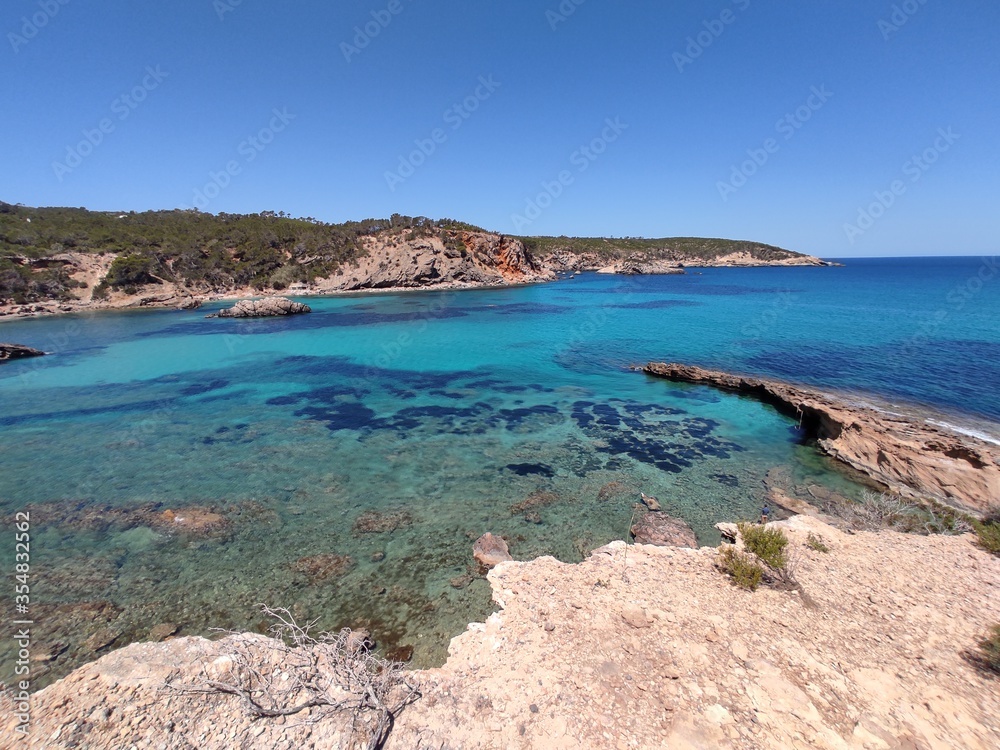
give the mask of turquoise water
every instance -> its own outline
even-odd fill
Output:
[[[414,664],[440,663],[450,638],[490,611],[489,587],[471,562],[472,541],[487,530],[506,536],[519,560],[547,554],[572,562],[609,540],[625,538],[639,490],[658,496],[666,510],[689,521],[704,543],[715,543],[714,522],[755,515],[764,496],[766,476],[799,494],[816,484],[856,497],[859,485],[803,441],[795,425],[759,403],[706,389],[652,380],[627,368],[655,358],[780,376],[934,406],[959,420],[1000,420],[1000,283],[988,258],[850,261],[846,268],[707,269],[682,276],[624,278],[587,274],[552,284],[509,289],[310,299],[312,315],[252,322],[203,318],[219,305],[193,312],[145,311],[3,322],[0,338],[53,351],[53,356],[0,366],[0,512],[6,519],[23,506],[32,509],[33,613],[38,621],[39,648],[53,653],[44,681],[93,656],[95,630],[107,627],[115,646],[147,637],[152,626],[171,622],[181,635],[260,626],[257,602],[286,606],[323,627],[366,626],[385,648],[414,648]],[[205,509],[226,518],[226,528],[206,535],[175,533],[157,521],[163,510]],[[317,555],[348,556],[332,569],[318,573],[306,558]]]

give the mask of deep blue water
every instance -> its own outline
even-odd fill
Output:
[[[489,610],[488,587],[471,566],[471,541],[486,530],[506,535],[518,559],[549,553],[571,561],[611,539],[625,538],[638,490],[657,495],[667,510],[688,520],[704,542],[715,542],[713,523],[755,514],[769,473],[795,492],[819,483],[851,496],[859,487],[801,440],[795,425],[760,404],[704,388],[667,384],[627,370],[630,363],[670,360],[770,375],[933,406],[957,422],[1000,421],[1000,276],[992,258],[848,260],[844,268],[694,269],[686,276],[617,277],[588,274],[546,285],[506,289],[309,299],[312,315],[261,321],[205,319],[207,311],[140,311],[0,322],[0,338],[53,351],[53,356],[0,366],[0,515],[32,505],[37,599],[53,639],[71,644],[52,664],[54,674],[89,656],[78,643],[89,631],[64,632],[83,602],[110,602],[102,617],[122,633],[116,645],[145,636],[151,626],[167,620],[189,634],[215,627],[255,627],[257,601],[286,606],[326,627],[366,624],[387,644],[414,645],[418,664],[441,660],[449,638]],[[206,539],[176,536],[113,510],[211,508],[231,519],[230,534]],[[343,574],[316,581],[296,561],[317,554],[350,555],[353,565]],[[384,513],[398,528],[366,533],[355,523],[366,510]]]

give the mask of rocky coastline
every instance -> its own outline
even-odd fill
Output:
[[[981,514],[1000,497],[1000,446],[920,417],[889,412],[848,397],[776,380],[747,376],[674,363],[650,363],[640,368],[646,374],[675,382],[710,386],[756,399],[797,420],[808,436],[815,440],[822,451],[903,496],[930,499],[973,514]]]
[[[362,254],[339,268],[333,275],[304,282],[264,288],[174,282],[158,278],[136,288],[110,289],[103,285],[119,253],[64,252],[41,259],[21,258],[22,265],[43,270],[58,267],[75,285],[70,298],[40,300],[23,304],[0,300],[0,319],[110,310],[147,309],[194,309],[207,302],[285,295],[300,297],[368,293],[390,293],[430,289],[447,290],[503,287],[555,281],[562,275],[587,271],[625,275],[684,274],[687,267],[835,266],[816,257],[783,251],[780,257],[757,257],[746,249],[704,258],[664,250],[659,254],[644,250],[607,254],[559,250],[542,254],[531,252],[521,239],[490,232],[452,232],[450,237],[376,234],[361,238]]]
[[[453,640],[443,667],[406,673],[421,695],[398,716],[385,748],[661,748],[665,747],[882,749],[958,747],[989,750],[1000,740],[1000,697],[994,678],[978,670],[968,656],[987,628],[1000,619],[1000,560],[975,547],[969,536],[917,536],[888,532],[844,533],[814,518],[799,516],[774,524],[789,536],[801,591],[762,589],[752,593],[735,588],[717,568],[717,549],[610,544],[575,566],[544,557],[528,562],[500,562],[488,575],[499,611]],[[289,717],[251,718],[236,696],[204,690],[203,676],[226,668],[234,648],[264,657],[270,643],[262,636],[244,635],[213,641],[195,637],[169,638],[165,642],[135,644],[107,654],[32,696],[32,747],[108,750],[122,748],[327,748],[347,746],[346,726],[334,718],[313,721],[311,711]],[[11,717],[11,695],[3,694],[0,709]],[[809,544],[822,538],[826,552]],[[2,735],[12,738],[13,720]]]

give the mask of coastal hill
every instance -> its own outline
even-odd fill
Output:
[[[203,300],[283,292],[319,294],[346,291],[485,286],[548,281],[561,272],[599,270],[610,273],[682,273],[684,266],[827,265],[817,258],[759,243],[699,238],[637,239],[519,237],[497,234],[457,220],[402,216],[333,224],[271,212],[250,215],[210,214],[189,210],[134,212],[100,212],[77,208],[33,208],[0,202],[0,313],[26,314],[72,311],[90,307],[195,306]]]

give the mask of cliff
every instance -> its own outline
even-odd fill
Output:
[[[988,750],[1000,744],[1000,696],[995,679],[977,669],[967,655],[1000,615],[1000,560],[976,548],[967,536],[906,536],[892,532],[847,534],[801,515],[775,525],[785,527],[804,594],[767,588],[751,593],[735,588],[716,568],[717,550],[611,544],[575,566],[548,559],[502,563],[488,575],[500,611],[452,641],[448,662],[441,668],[409,673],[422,695],[398,717],[386,748],[545,748],[713,748],[883,750],[910,748]],[[293,717],[250,719],[235,696],[167,690],[164,685],[197,687],[204,666],[213,671],[226,666],[234,642],[181,638],[157,644],[136,644],[104,656],[32,696],[33,745],[14,741],[13,720],[4,729],[0,746],[105,749],[128,747],[196,748],[330,748],[346,746],[343,724],[331,718],[316,722],[309,711]],[[820,553],[806,544],[810,534],[822,538],[829,551]],[[251,647],[265,645],[261,636],[239,637]],[[0,698],[4,716],[10,716],[10,696]]]

